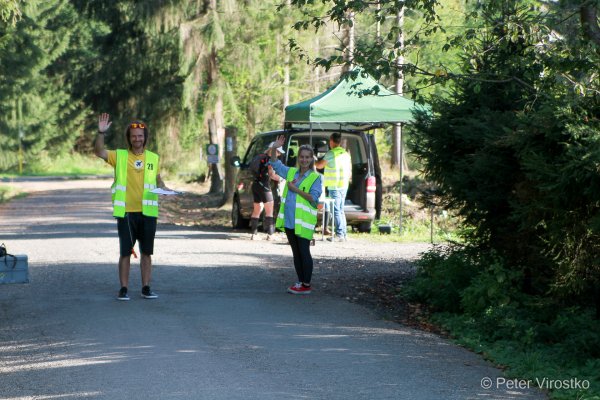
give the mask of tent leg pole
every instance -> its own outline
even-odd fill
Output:
[[[309,143],[312,148],[313,143],[312,145],[312,123],[313,122],[309,123],[309,127],[310,131],[309,136]]]
[[[403,181],[403,146],[402,129],[402,125],[398,124],[400,152],[399,157],[399,168],[400,172],[399,191],[399,232],[401,236],[403,233],[403,207],[402,203]]]

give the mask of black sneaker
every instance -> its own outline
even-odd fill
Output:
[[[144,286],[142,289],[142,291],[141,296],[146,299],[154,299],[158,298],[158,295],[151,291],[150,287],[148,286]]]
[[[127,289],[126,287],[122,287],[119,291],[117,298],[117,300],[122,301],[129,301],[130,299],[127,293]]]

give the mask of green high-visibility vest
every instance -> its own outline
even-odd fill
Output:
[[[349,182],[351,175],[351,161],[350,156],[346,150],[340,146],[328,150],[334,154],[332,158],[328,160],[324,170],[324,184],[327,189],[343,189],[348,187]]]
[[[294,230],[296,235],[309,240],[312,239],[317,221],[317,214],[318,210],[308,201],[298,194],[296,197],[295,218],[295,223]],[[276,228],[283,231],[285,227],[285,204],[288,192],[287,183],[284,188],[279,211],[276,222]],[[318,173],[312,171],[300,184],[299,189],[308,193],[313,184],[319,177]],[[293,181],[296,173],[298,169],[293,167],[288,170],[286,180],[289,182]]]
[[[142,198],[142,213],[147,216],[154,217],[158,217],[158,195],[150,192],[157,187],[157,168],[160,156],[147,150],[145,152],[144,179],[144,186]],[[115,180],[112,186],[113,216],[121,218],[125,216],[126,208],[127,172],[128,154],[128,150],[118,149],[116,153]]]

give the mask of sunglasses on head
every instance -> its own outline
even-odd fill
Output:
[[[132,123],[131,125],[130,123],[130,128],[136,129],[137,128],[145,129],[146,128],[145,124],[141,123]]]

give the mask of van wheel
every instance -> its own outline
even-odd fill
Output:
[[[239,199],[235,198],[233,202],[231,218],[232,218],[232,227],[235,229],[244,229],[249,227],[249,220],[244,218],[241,213],[241,208],[239,203]]]
[[[372,222],[361,222],[357,227],[358,232],[365,233],[370,233],[371,231]]]

